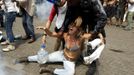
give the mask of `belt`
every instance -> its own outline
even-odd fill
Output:
[[[65,58],[69,61],[74,61],[72,62],[76,61],[76,59],[68,57],[64,52],[64,54]]]

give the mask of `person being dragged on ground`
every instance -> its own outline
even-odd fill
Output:
[[[82,22],[82,21],[81,17],[78,17],[75,21],[70,24],[69,29],[67,33],[63,33],[63,37],[65,41],[65,46],[64,50],[61,50],[50,53],[45,61],[46,61],[45,63],[41,63],[41,64],[45,64],[47,62],[63,62],[63,64],[64,68],[62,69],[57,69],[59,68],[53,69],[52,69],[45,67],[40,69],[40,73],[48,72],[53,74],[64,75],[74,75],[75,73],[75,64],[77,60],[80,56],[81,55],[83,50],[82,47],[83,44],[85,39],[90,39],[91,35],[90,33],[86,33],[82,34],[82,32],[80,26]],[[38,56],[36,55],[32,55],[34,56],[29,56],[25,58],[21,59],[18,60],[18,62],[22,63],[24,62],[37,61],[38,63],[39,59],[38,61]],[[38,27],[39,29],[43,29],[46,33],[48,35],[52,37],[60,37],[62,36],[56,33],[57,32],[52,32],[47,28]]]

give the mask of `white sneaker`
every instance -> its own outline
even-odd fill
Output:
[[[3,48],[2,51],[6,52],[15,50],[15,46],[12,45],[8,45],[7,48]]]
[[[16,35],[14,36],[15,40],[19,40],[22,39],[22,35]]]
[[[3,41],[5,42],[1,42],[1,45],[9,45],[9,42],[7,41]]]
[[[0,32],[1,36],[3,33],[1,30]]]

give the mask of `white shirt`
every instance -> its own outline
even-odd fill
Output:
[[[130,4],[129,2],[128,7],[128,12],[134,12],[134,4]]]
[[[5,1],[5,6],[6,12],[17,12],[16,3],[17,2]]]
[[[58,14],[56,22],[56,26],[59,30],[62,26],[66,15],[67,7],[67,1],[62,7],[58,7]]]

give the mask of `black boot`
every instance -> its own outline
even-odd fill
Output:
[[[41,67],[39,71],[40,74],[47,73],[51,73],[49,74],[54,75],[53,71],[54,73],[54,68],[46,67]]]
[[[22,57],[18,59],[14,62],[17,63],[28,63],[29,62],[27,57]]]

